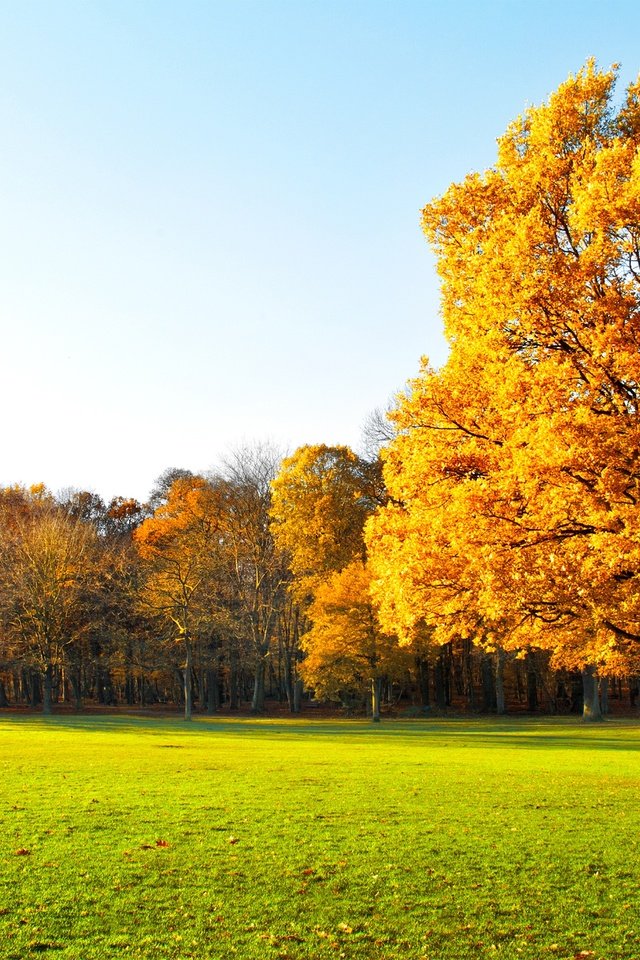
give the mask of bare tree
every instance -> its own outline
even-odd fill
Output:
[[[270,525],[271,484],[278,471],[282,455],[270,444],[257,444],[237,449],[228,457],[220,474],[209,478],[219,500],[220,542],[227,557],[229,575],[233,588],[239,621],[249,638],[254,659],[254,686],[251,711],[258,713],[264,709],[266,667],[279,614],[286,599],[285,585],[287,573],[284,557],[275,544]]]

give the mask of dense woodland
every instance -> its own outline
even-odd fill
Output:
[[[455,185],[423,210],[423,228],[438,257],[449,359],[437,372],[426,362],[386,417],[371,418],[367,457],[340,446],[306,445],[284,460],[266,446],[242,449],[214,476],[168,469],[144,504],[120,497],[105,505],[94,493],[72,491],[55,496],[42,487],[0,489],[0,706],[115,705],[181,704],[188,719],[193,711],[264,710],[267,700],[295,712],[327,702],[377,718],[387,709],[408,713],[434,710],[583,712],[594,719],[612,707],[634,708],[640,667],[640,455],[640,81],[632,85],[618,106],[614,100],[615,71],[602,72],[591,62],[544,103],[516,120],[499,142],[496,166]]]

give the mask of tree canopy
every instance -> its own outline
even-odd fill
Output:
[[[368,536],[382,625],[409,638],[419,625],[429,624],[440,641],[472,634],[486,644],[522,648],[533,644],[552,649],[557,663],[606,669],[635,656],[640,636],[639,432],[638,428],[640,268],[640,82],[631,85],[618,109],[614,103],[615,69],[602,72],[591,61],[541,105],[518,117],[499,141],[495,168],[469,176],[423,209],[423,228],[437,255],[442,285],[442,314],[451,349],[447,364],[437,373],[425,363],[394,415],[398,435],[386,452],[385,480],[393,501],[369,522]]]

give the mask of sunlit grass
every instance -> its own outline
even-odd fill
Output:
[[[0,719],[0,957],[15,960],[47,953],[78,960],[118,957],[155,958],[399,958],[441,960],[485,957],[524,958],[591,956],[611,960],[640,957],[638,836],[640,829],[640,727],[630,721],[587,728],[565,721],[387,723],[378,728],[355,722],[196,721],[192,726],[176,721],[101,718],[37,720]]]

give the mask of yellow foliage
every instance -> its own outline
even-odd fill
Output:
[[[312,627],[302,638],[302,646],[307,655],[300,667],[300,672],[306,684],[314,689],[319,696],[335,699],[341,691],[355,688],[364,689],[374,680],[381,677],[400,678],[406,675],[412,658],[409,652],[399,648],[396,638],[383,633],[379,626],[370,594],[370,575],[363,561],[356,560],[318,585],[314,600],[309,610]]]
[[[346,446],[307,445],[300,448],[290,457],[284,460],[279,474],[272,484],[273,495],[271,511],[274,536],[279,547],[288,554],[290,566],[295,579],[294,594],[302,601],[315,590],[315,585],[356,558],[364,559],[363,525],[375,505],[375,467],[363,461]]]
[[[616,71],[600,72],[591,61],[542,104],[514,122],[499,142],[497,167],[454,186],[423,210],[423,230],[437,252],[450,359],[438,373],[425,364],[395,414],[398,435],[386,453],[385,480],[393,502],[368,523],[367,537],[382,626],[408,640],[422,623],[432,627],[434,641],[493,633],[513,649],[533,644],[553,650],[555,663],[574,667],[593,662],[603,669],[632,656],[640,638],[640,430],[638,425],[640,284],[640,114],[636,82],[616,115],[611,105]]]

